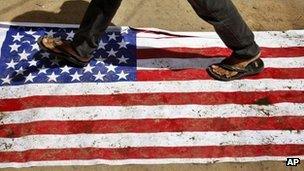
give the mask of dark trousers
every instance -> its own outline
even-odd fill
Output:
[[[200,18],[213,25],[216,31],[227,47],[233,50],[234,56],[242,58],[251,58],[257,55],[260,51],[259,47],[254,40],[254,35],[242,18],[236,8],[230,0],[187,0],[191,5]],[[92,0],[87,10],[79,29],[74,38],[73,45],[77,51],[81,56],[86,56],[96,49],[101,36],[104,32],[110,23],[121,3],[121,0]]]

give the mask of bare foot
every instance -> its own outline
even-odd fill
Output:
[[[60,53],[63,51],[57,48],[60,47],[66,49],[70,49],[66,51],[74,51],[76,53],[70,44],[66,41],[61,40],[61,39],[50,37],[44,37],[42,40],[42,44],[48,49],[55,52],[56,53]]]
[[[42,39],[40,39],[40,46],[44,49],[46,50],[54,53],[70,62],[74,64],[82,67],[86,65],[90,62],[91,58],[91,56],[90,55],[86,56],[80,56],[72,45],[70,41],[68,41],[56,38],[50,37],[42,37]]]

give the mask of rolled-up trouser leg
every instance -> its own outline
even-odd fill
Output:
[[[76,33],[73,41],[72,44],[80,56],[87,56],[98,47],[98,44],[102,35],[107,28],[111,22],[111,21],[119,7],[121,3],[121,0],[92,0],[90,3],[88,8],[83,19],[79,29]]]
[[[250,29],[244,21],[236,8],[233,3],[229,0],[187,0],[191,5],[197,14],[203,19],[214,26],[215,30],[228,48],[232,49],[235,57],[244,58],[251,58],[257,55],[260,51],[259,47],[254,40],[254,35]]]

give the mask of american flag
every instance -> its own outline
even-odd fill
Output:
[[[201,163],[218,162],[238,162],[272,160],[284,160],[288,157],[304,158],[304,31],[294,30],[283,32],[255,32],[257,42],[262,48],[262,55],[266,68],[263,73],[240,80],[225,82],[216,81],[210,78],[204,69],[212,63],[216,63],[229,56],[230,52],[214,32],[172,32],[155,29],[134,29],[127,27],[110,27],[100,41],[98,50],[93,53],[93,60],[85,68],[74,68],[56,56],[40,50],[36,42],[40,36],[47,35],[72,40],[75,34],[75,26],[67,25],[18,23],[18,24],[0,24],[0,43],[1,47],[0,68],[0,167],[25,167],[32,166],[108,164],[112,165],[129,164]]]

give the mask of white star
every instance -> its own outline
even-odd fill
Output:
[[[108,35],[109,39],[109,41],[113,39],[114,40],[116,41],[116,34],[114,32],[110,35]]]
[[[6,63],[7,67],[8,65],[7,69],[11,68],[14,69],[15,69],[15,64],[16,66],[17,62],[14,62],[13,58],[9,63]]]
[[[1,81],[2,79],[2,85],[6,84],[10,84],[11,80],[11,77],[10,79],[8,74],[6,78],[2,78]]]
[[[95,79],[95,81],[99,80],[104,81],[104,77],[107,76],[105,74],[101,74],[100,70],[98,73],[99,74],[94,75]]]
[[[25,32],[26,34],[33,35],[35,33],[31,28],[29,31]]]
[[[22,38],[24,37],[20,35],[19,32],[14,36],[11,36],[14,38],[13,42],[16,41],[21,41],[21,37]]]
[[[89,66],[88,64],[85,68],[84,66],[84,73],[88,72],[92,73],[93,71],[91,70],[95,68],[93,67],[89,64]]]
[[[125,58],[123,54],[121,57],[122,58],[116,58],[119,60],[119,64],[124,63],[128,64],[127,63],[127,60],[129,60],[129,58]]]
[[[99,42],[99,46],[98,49],[105,49],[103,50],[107,49],[104,47],[108,44],[106,42],[105,44],[102,40]]]
[[[66,73],[68,73],[69,74],[71,69],[73,68],[67,66],[66,64],[62,69],[61,67],[62,72],[61,70],[61,74]]]
[[[38,50],[39,51],[40,49],[39,45],[36,43],[30,46],[32,46],[32,52],[34,50]]]
[[[20,55],[20,60],[19,61],[23,60],[27,60],[29,55],[31,54],[25,52],[25,49]]]
[[[30,64],[29,67],[32,66],[36,66],[37,65],[37,61],[33,60],[32,60],[28,62]]]
[[[39,40],[38,39],[42,36],[38,35],[31,35],[35,38],[35,42]]]
[[[52,62],[51,65],[59,65],[59,64],[61,60],[57,57],[56,57],[50,61]]]
[[[47,69],[49,68],[45,68],[44,64],[40,69],[39,67],[39,70],[38,75],[42,73],[47,74]]]
[[[75,35],[74,31],[69,32],[71,33],[65,33],[69,36],[67,36],[67,40],[72,40]]]
[[[120,77],[118,79],[118,80],[125,79],[123,80],[127,80],[127,76],[130,74],[124,73],[124,71],[123,71],[119,74],[115,74]]]
[[[10,45],[11,49],[10,53],[11,52],[15,51],[18,52],[18,48],[22,45],[18,45],[15,43],[12,45]]]
[[[117,72],[114,70],[118,67],[116,66],[114,66],[111,64],[108,66],[104,66],[109,70],[106,72],[112,72],[110,71]]]
[[[118,43],[120,47],[119,48],[119,49],[124,48],[128,49],[127,48],[127,45],[131,43],[127,42],[126,43],[123,39],[122,41]]]
[[[53,35],[57,33],[52,30],[51,29],[48,33],[47,31],[45,32],[48,36],[52,37],[55,36]]]
[[[31,74],[33,73],[30,73],[26,78],[25,83],[29,81],[30,82],[35,82],[32,80],[36,77]]]
[[[43,53],[41,53],[42,58],[49,58],[50,54],[51,53],[45,52]]]
[[[53,72],[52,74],[47,76],[49,78],[48,82],[55,81],[53,82],[57,82],[57,78],[60,77]]]
[[[16,75],[23,75],[23,74],[25,70],[24,71],[23,67],[21,67],[17,70],[16,71]]]
[[[128,34],[129,30],[128,26],[127,28],[122,28],[121,30],[121,34]]]
[[[79,75],[77,71],[76,70],[75,74],[71,75],[72,79],[71,81],[78,80],[76,81],[80,81],[80,77],[83,75]]]
[[[106,64],[103,62],[107,59],[105,57],[104,59],[101,55],[99,58],[96,58],[96,62],[97,60],[96,64]]]
[[[112,49],[109,51],[107,51],[108,55],[108,57],[112,56],[116,57],[116,53],[119,51],[115,51]]]

